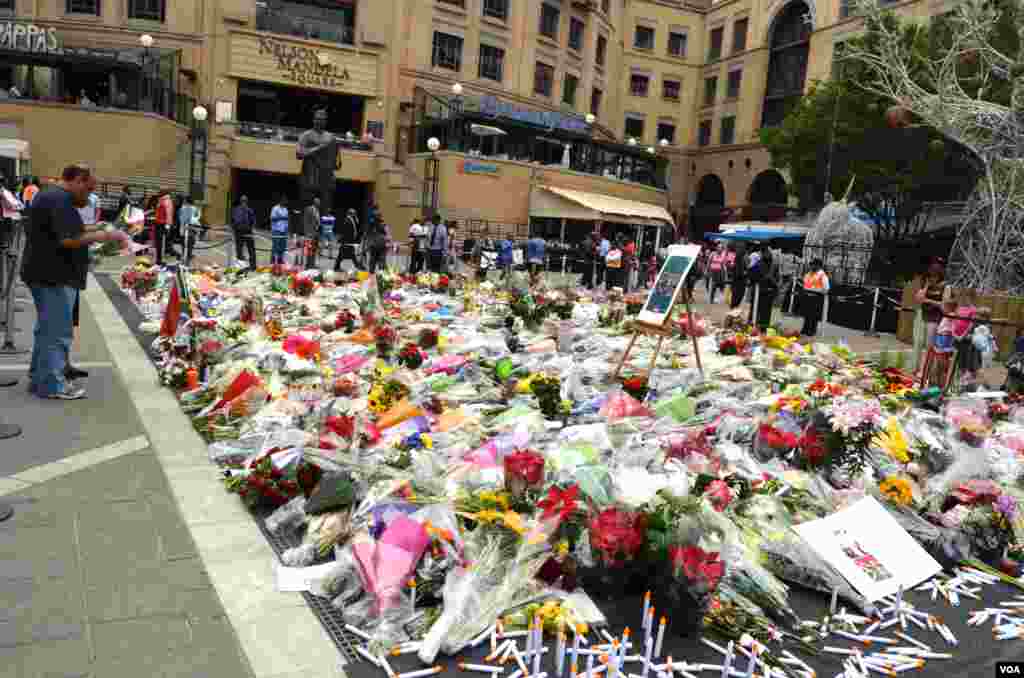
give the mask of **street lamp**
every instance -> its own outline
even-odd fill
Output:
[[[144,100],[149,93],[149,78],[148,71],[149,51],[154,42],[154,38],[148,34],[144,34],[139,37],[139,41],[144,50],[142,62],[142,92],[140,98],[140,104]]]
[[[463,91],[463,86],[457,82],[453,84],[451,89],[453,94],[457,97],[462,95]]]
[[[592,113],[588,113],[585,118],[586,124],[590,126],[594,125],[596,121],[596,116]]]
[[[207,132],[205,124],[208,117],[208,111],[203,105],[196,105],[192,111],[193,121],[191,139],[190,191],[190,195],[193,201],[200,201],[204,199],[205,193],[205,175],[207,151]]]
[[[649,154],[653,155],[654,153],[655,155],[655,149],[653,146],[649,146],[647,150]]]
[[[627,141],[627,145],[633,146],[637,145],[637,140],[633,137],[629,137]]]
[[[430,137],[427,141],[427,147],[431,153],[426,165],[426,176],[424,182],[424,193],[430,192],[429,200],[423,199],[422,204],[430,204],[430,217],[437,213],[439,198],[438,192],[439,176],[439,160],[436,155],[441,145],[439,139],[435,137]]]
[[[662,138],[659,143],[662,148],[664,148],[670,145],[670,142],[666,139]]]
[[[430,137],[427,142],[427,147],[432,153],[437,151],[440,147],[440,141],[435,137]]]

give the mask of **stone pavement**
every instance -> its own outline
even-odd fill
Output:
[[[170,394],[158,384],[155,371],[102,289],[92,280],[82,302],[81,348],[75,362],[90,371],[87,401],[43,402],[24,392],[28,355],[0,356],[0,376],[22,377],[20,385],[0,390],[0,419],[24,427],[22,437],[0,442],[0,497],[15,508],[14,518],[0,524],[0,678],[117,678],[124,677],[299,678],[343,676],[338,652],[300,596],[275,592],[272,551],[235,496],[225,493],[200,441]],[[33,311],[30,301],[16,317],[18,347],[30,348]]]

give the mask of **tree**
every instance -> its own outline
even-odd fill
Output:
[[[932,31],[932,58],[923,63],[902,43],[875,0],[857,0],[869,30],[880,36],[873,51],[858,46],[848,56],[869,71],[868,91],[885,98],[913,114],[923,124],[966,151],[981,172],[954,245],[949,277],[953,284],[984,290],[1004,290],[1019,294],[1024,293],[1024,270],[1016,264],[1024,258],[1024,9],[1018,0],[965,0]]]
[[[841,196],[855,177],[851,198],[875,221],[877,240],[904,240],[924,231],[932,214],[928,202],[967,198],[977,174],[964,150],[927,127],[902,126],[902,111],[891,110],[892,100],[873,90],[873,71],[863,63],[838,56],[836,77],[815,83],[778,127],[761,129],[761,139],[771,153],[774,166],[787,169],[803,206],[820,205],[825,192]],[[883,37],[897,36],[912,72],[922,78],[937,41],[930,27],[902,23],[890,13],[880,17],[886,31],[868,29],[864,36],[845,43],[843,53],[854,50],[874,51]],[[894,118],[901,126],[893,128],[886,118]]]

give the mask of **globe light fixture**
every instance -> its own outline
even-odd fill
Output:
[[[633,146],[637,145],[637,141],[634,137],[629,137],[627,141],[627,144]]]
[[[662,148],[669,146],[669,141],[666,139],[661,139],[659,143]]]
[[[649,146],[647,150],[649,154],[655,154],[655,149],[653,146]]]
[[[463,92],[463,86],[459,83],[454,83],[452,86],[452,93],[456,96],[461,96]]]
[[[198,122],[203,122],[207,119],[208,115],[208,111],[203,105],[198,105],[192,109],[192,114],[193,118]]]
[[[148,34],[144,34],[140,36],[139,41],[143,48],[149,49],[153,44],[154,40],[152,36]]]
[[[440,141],[436,137],[432,137],[428,139],[427,144],[428,149],[432,152],[436,152],[440,147]]]
[[[586,124],[589,125],[593,125],[596,121],[596,116],[592,113],[588,113],[585,118]]]

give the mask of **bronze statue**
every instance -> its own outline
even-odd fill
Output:
[[[333,200],[335,192],[335,171],[341,167],[338,137],[326,131],[327,115],[326,110],[320,109],[314,113],[314,127],[301,135],[297,143],[296,157],[302,161],[300,183],[303,205],[311,204],[314,197],[320,197],[321,214],[331,214],[333,210]]]

